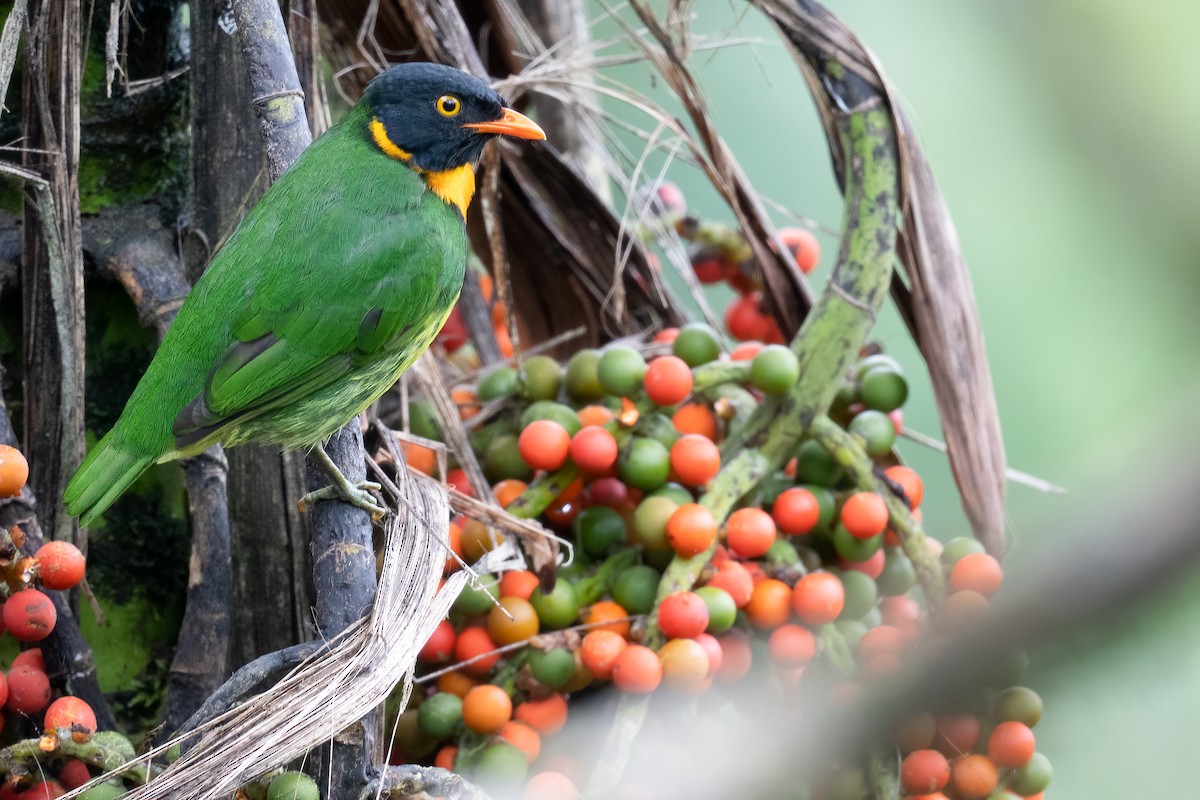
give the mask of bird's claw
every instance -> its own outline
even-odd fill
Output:
[[[380,484],[372,481],[360,481],[354,484],[347,481],[345,485],[341,485],[336,482],[307,494],[298,501],[298,508],[303,514],[311,504],[324,500],[341,500],[368,512],[373,520],[378,521],[387,515],[389,509],[378,504],[371,493],[382,488]]]

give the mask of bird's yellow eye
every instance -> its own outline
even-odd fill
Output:
[[[435,104],[437,109],[440,114],[446,117],[454,117],[460,113],[462,106],[460,99],[452,95],[444,95],[439,97]]]

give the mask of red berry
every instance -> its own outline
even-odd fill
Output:
[[[1031,759],[1035,751],[1035,736],[1029,727],[1020,722],[1008,721],[999,723],[988,738],[987,753],[1000,768],[1016,769],[1025,766]]]
[[[85,569],[85,557],[75,545],[66,541],[56,540],[44,543],[35,554],[38,565],[38,574],[42,585],[49,589],[64,590],[72,588],[82,580]]]
[[[52,631],[57,621],[57,613],[52,601],[48,596],[39,590],[30,588],[13,593],[4,604],[3,611],[4,624],[12,635],[20,641],[30,642],[45,639]]]
[[[685,591],[671,594],[660,604],[658,622],[662,633],[669,638],[693,638],[703,632],[709,623],[709,614],[707,605],[702,598],[693,592]]]
[[[571,437],[567,430],[560,424],[551,420],[542,419],[533,421],[522,430],[518,439],[518,449],[521,457],[531,468],[551,471],[556,470],[564,464],[567,458],[571,441]]]
[[[726,523],[727,544],[731,552],[739,558],[757,558],[767,553],[776,540],[776,525],[771,516],[761,509],[747,506],[732,513]]]
[[[65,696],[56,700],[45,710],[44,727],[47,731],[63,728],[69,729],[73,733],[85,734],[89,737],[95,733],[97,724],[95,714],[90,705],[81,699],[71,696]]]
[[[841,513],[841,523],[850,534],[858,538],[868,539],[883,533],[888,523],[888,513],[885,501],[878,494],[871,492],[858,492],[851,495],[844,503]]]
[[[25,664],[10,669],[7,677],[9,692],[5,707],[9,710],[29,716],[39,713],[50,704],[50,683],[45,672]]]
[[[572,460],[583,472],[593,474],[603,474],[612,468],[618,457],[618,445],[611,432],[599,426],[592,425],[583,428],[574,435],[569,446],[569,453]]]
[[[910,753],[902,762],[900,775],[903,788],[906,792],[918,795],[923,795],[940,791],[948,784],[951,773],[950,765],[944,755],[934,750],[922,749]]]
[[[447,661],[453,654],[456,637],[453,626],[446,620],[441,620],[432,634],[418,654],[418,660],[427,663],[434,663]]]
[[[69,790],[77,788],[90,780],[92,776],[87,764],[83,761],[79,759],[71,759],[63,764],[59,771],[59,778],[64,787]]]
[[[768,645],[772,660],[777,664],[786,668],[797,668],[806,666],[816,654],[816,640],[812,633],[805,628],[794,624],[785,624],[775,629],[769,638]]]
[[[656,358],[648,364],[643,380],[643,385],[649,399],[659,406],[673,406],[683,401],[692,392],[693,380],[691,369],[683,359],[673,355],[665,355]]]
[[[800,487],[795,487],[783,491],[776,499],[772,509],[772,516],[780,531],[789,535],[805,535],[816,526],[820,516],[820,503],[810,490]]]

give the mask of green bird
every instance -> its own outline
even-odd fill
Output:
[[[367,491],[373,484],[350,484],[324,452],[322,443],[386,391],[429,345],[456,303],[463,281],[468,248],[464,217],[475,188],[475,167],[487,142],[497,135],[544,140],[545,134],[534,122],[507,107],[490,86],[458,70],[436,64],[412,63],[391,68],[370,82],[361,100],[345,118],[314,141],[247,214],[188,295],[160,347],[112,430],[93,448],[68,485],[63,499],[69,513],[90,524],[152,464],[195,455],[215,443],[235,445],[249,442],[312,449],[327,469],[339,496],[378,515],[383,512]]]

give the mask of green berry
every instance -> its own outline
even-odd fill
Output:
[[[539,420],[548,420],[556,422],[564,427],[570,435],[574,436],[582,427],[576,412],[568,406],[548,400],[538,400],[527,407],[520,417],[520,428],[523,429],[533,422]]]
[[[908,397],[908,384],[902,373],[880,366],[867,371],[860,379],[860,395],[866,408],[888,413],[902,406]]]
[[[841,479],[844,473],[843,469],[822,445],[815,440],[806,440],[798,448],[796,456],[797,461],[796,475],[799,482],[829,487],[835,486]]]
[[[673,344],[673,354],[681,359],[691,367],[696,367],[715,360],[720,356],[720,341],[716,334],[711,327],[703,323],[694,322],[684,325],[680,330]]]
[[[301,772],[284,772],[272,779],[267,789],[267,800],[320,800],[320,791],[315,781],[307,775]]]
[[[552,400],[557,397],[561,380],[561,369],[557,361],[551,357],[544,355],[536,355],[525,360],[523,369],[522,394],[525,398],[533,401],[544,400]]]
[[[709,621],[706,631],[713,635],[719,635],[727,631],[734,625],[737,615],[737,608],[733,599],[729,593],[720,587],[712,586],[704,586],[693,591],[703,599],[707,607],[709,615]]]
[[[597,372],[601,356],[599,351],[591,348],[577,351],[567,362],[566,371],[567,394],[578,403],[594,402],[604,396],[604,391],[600,384]]]
[[[499,367],[481,378],[478,384],[477,391],[478,400],[485,402],[517,393],[520,387],[520,380],[518,372],[514,367]]]
[[[536,589],[530,597],[530,601],[538,615],[542,630],[557,630],[571,625],[578,618],[579,604],[574,587],[567,581],[559,579],[555,583],[554,589],[546,595],[541,588]]]
[[[439,740],[445,740],[452,736],[457,725],[462,718],[462,700],[456,695],[446,692],[438,692],[427,698],[418,708],[418,722],[422,730],[429,735]]]
[[[604,350],[598,363],[597,374],[600,385],[606,393],[619,397],[631,397],[640,390],[646,369],[646,362],[639,352],[630,347],[622,345],[615,345]]]
[[[878,593],[876,583],[868,575],[856,570],[848,570],[839,575],[844,588],[845,599],[843,609],[838,620],[859,620],[877,605]]]
[[[779,396],[787,394],[800,378],[800,365],[797,356],[788,348],[782,345],[774,344],[765,346],[755,356],[750,367],[750,379],[753,386],[768,395]]]
[[[656,489],[666,482],[670,473],[670,463],[669,450],[657,440],[638,437],[634,437],[618,457],[618,472],[621,480],[629,486],[646,491]]]
[[[542,651],[531,647],[528,663],[533,677],[545,686],[555,690],[560,690],[570,683],[575,674],[575,659],[571,652],[563,648],[555,648],[548,651]]]
[[[631,614],[647,614],[653,609],[661,576],[658,570],[646,565],[635,565],[625,570],[618,575],[612,590],[613,599]]]
[[[862,440],[864,448],[869,456],[877,458],[890,452],[896,437],[895,427],[891,419],[884,412],[872,410],[865,410],[855,416],[848,426],[848,431]]]

